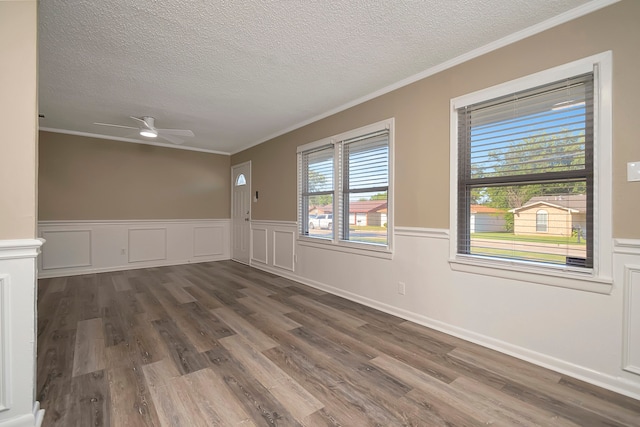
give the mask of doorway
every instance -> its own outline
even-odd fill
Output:
[[[233,260],[246,264],[250,264],[250,230],[251,208],[251,162],[246,162],[232,167],[232,207],[231,256]]]

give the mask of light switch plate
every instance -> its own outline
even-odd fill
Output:
[[[636,162],[631,162],[627,163],[627,181],[640,181],[640,161],[634,161]]]

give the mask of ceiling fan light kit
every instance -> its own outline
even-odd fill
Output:
[[[157,135],[157,131],[150,129],[141,129],[139,133],[140,133],[141,136],[151,138],[155,138],[159,135]]]

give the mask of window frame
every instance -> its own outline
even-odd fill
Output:
[[[601,293],[610,293],[612,289],[612,159],[612,52],[609,51],[602,53],[454,98],[450,102],[450,248],[449,264],[453,270],[555,286]],[[594,71],[594,135],[593,246],[593,268],[578,268],[569,266],[530,262],[458,253],[458,109],[467,106],[593,71]]]
[[[390,259],[392,258],[393,250],[394,221],[393,208],[394,156],[394,117],[365,126],[335,135],[297,147],[297,211],[297,241],[301,245]],[[340,239],[341,231],[347,222],[350,214],[342,212],[344,205],[342,199],[344,171],[341,163],[342,145],[348,141],[384,130],[388,131],[388,166],[387,217],[387,244],[383,245]],[[330,144],[334,147],[333,194],[333,224],[331,238],[316,237],[305,235],[305,221],[307,217],[304,215],[302,199],[303,176],[302,154]]]

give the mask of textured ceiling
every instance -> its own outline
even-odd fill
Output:
[[[133,125],[128,116],[154,116],[159,128],[187,128],[196,134],[183,145],[231,154],[409,77],[584,4],[588,0],[419,0],[301,1],[110,0],[40,0],[39,5],[39,98],[42,128],[129,138],[132,134],[125,129],[98,127],[93,122]]]

